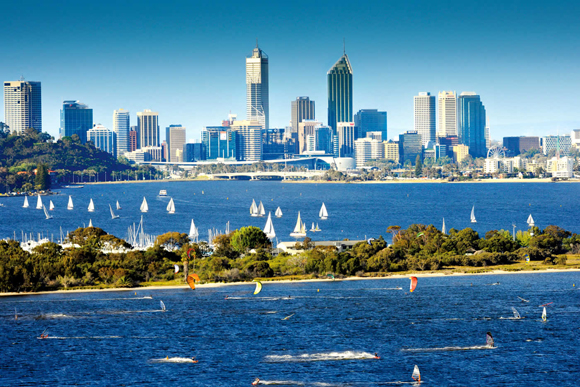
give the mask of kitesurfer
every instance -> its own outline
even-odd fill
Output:
[[[375,352],[374,354],[374,358],[376,359],[380,359],[380,355],[379,357],[378,353]]]
[[[253,383],[252,381],[252,385],[255,386],[260,384],[260,379],[258,378],[257,377]]]
[[[225,297],[226,301],[228,299],[228,295],[226,295]]]
[[[197,360],[196,359],[194,355],[192,358],[191,357],[193,363],[197,363],[199,361]]]

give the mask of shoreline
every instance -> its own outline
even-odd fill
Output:
[[[338,280],[343,281],[385,280],[393,279],[408,279],[411,275],[420,278],[449,277],[470,276],[500,275],[517,274],[540,274],[570,272],[580,272],[580,269],[573,268],[567,269],[547,269],[509,271],[496,269],[488,272],[478,273],[452,272],[426,272],[399,274],[390,274],[385,276],[375,277],[347,277]],[[0,293],[0,297],[5,297],[24,296],[54,294],[75,293],[110,292],[115,292],[122,291],[133,292],[151,290],[176,289],[189,289],[188,284],[182,285],[158,285],[128,288],[83,289],[47,291],[20,293]],[[317,279],[285,280],[278,280],[262,279],[261,283],[278,283],[283,284],[288,283],[331,282],[329,279],[323,278]],[[196,288],[216,288],[245,285],[254,285],[253,281],[245,282],[219,283],[196,284]]]

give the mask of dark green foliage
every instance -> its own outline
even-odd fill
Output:
[[[234,249],[240,253],[245,253],[252,249],[265,248],[271,248],[271,243],[264,232],[259,228],[251,226],[247,226],[235,231],[231,238],[231,245]]]
[[[46,190],[50,188],[50,178],[48,166],[45,164],[39,164],[37,167],[35,181],[35,188],[38,190]]]

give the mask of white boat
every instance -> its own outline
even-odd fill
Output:
[[[148,205],[145,197],[144,196],[143,201],[140,207],[140,211],[143,213],[149,212],[148,211]]]
[[[28,200],[26,195],[24,201],[24,202],[22,207],[24,208],[28,208],[29,206]]]
[[[44,211],[46,218],[47,219],[52,219],[52,217],[49,213],[44,205],[42,206],[44,207],[42,207]]]
[[[320,219],[325,220],[328,218],[328,213],[324,203],[323,203],[319,212],[319,215]]]
[[[115,214],[113,211],[112,207],[109,203],[110,211],[112,219],[117,219],[121,216]]]
[[[198,236],[199,238],[199,233],[197,227],[196,227],[193,219],[192,219],[189,233],[188,237],[193,241],[197,241]]]
[[[43,205],[42,200],[40,194],[38,194],[37,197],[37,202],[36,209],[43,209]]]
[[[531,214],[530,214],[527,220],[528,227],[534,227],[535,225],[534,220]]]
[[[121,207],[118,201],[116,203],[116,209],[119,210],[121,209]]]
[[[269,239],[272,239],[276,237],[276,235],[271,217],[271,213],[269,212],[267,221],[263,231]]]
[[[252,217],[256,217],[260,216],[259,214],[259,210],[255,202],[255,200],[253,200],[250,209],[250,213]]]
[[[175,207],[174,203],[173,198],[171,198],[169,204],[168,202],[167,210],[169,214],[174,214],[175,212]]]
[[[261,217],[265,216],[265,210],[263,205],[261,201],[260,202],[260,203],[258,207],[258,211],[259,215],[257,215]]]
[[[95,206],[92,198],[91,197],[90,202],[88,207],[88,211],[90,212],[94,212],[95,210]]]
[[[158,196],[167,196],[167,191],[165,190],[160,190]]]
[[[297,238],[306,236],[306,229],[305,225],[301,220],[300,213],[299,211],[296,225],[292,233],[290,233],[290,236]]]
[[[471,223],[477,223],[477,222],[474,212],[474,206],[472,207],[471,216]]]
[[[49,210],[51,210],[51,211],[55,209],[53,208],[55,208],[53,203],[50,199],[49,204]]]
[[[444,217],[443,219],[442,230],[441,230],[443,234],[447,235],[446,234],[446,227]]]
[[[320,232],[321,230],[319,227],[319,226],[317,222],[316,227],[314,231],[316,232]]]
[[[542,321],[545,322],[547,321],[547,314],[545,306],[543,309],[542,317]]]
[[[72,197],[69,194],[69,198],[67,206],[67,210],[73,210],[74,208]]]
[[[316,232],[316,230],[314,222],[313,221],[310,231],[312,232]]]
[[[275,213],[275,215],[277,218],[281,218],[283,216],[282,209],[281,211],[280,207],[278,207]]]
[[[90,219],[88,227],[94,227],[92,223],[92,219]]]

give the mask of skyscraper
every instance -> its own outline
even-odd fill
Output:
[[[202,132],[202,142],[205,148],[205,159],[210,160],[215,160],[219,158],[226,159],[231,159],[235,160],[237,155],[236,144],[237,136],[237,132],[233,131],[229,126],[217,126],[213,127],[205,127]]]
[[[146,109],[142,112],[137,112],[137,123],[139,139],[138,144],[139,148],[151,146],[159,147],[161,145],[159,136],[158,113],[153,111]]]
[[[184,146],[186,142],[186,128],[181,125],[171,125],[166,128],[166,138],[168,154],[168,158],[167,161],[172,162],[180,162],[184,161],[183,156],[183,152]]]
[[[138,126],[135,125],[130,127],[129,138],[129,151],[133,152],[134,151],[138,149],[139,149],[139,137]]]
[[[230,128],[237,133],[236,138],[237,141],[236,146],[238,160],[243,161],[262,161],[262,125],[257,121],[249,121],[234,121]]]
[[[438,93],[438,121],[437,136],[442,137],[457,136],[457,104],[455,92],[449,91],[444,91]]]
[[[33,128],[40,132],[42,131],[41,91],[41,82],[26,81],[22,79],[18,81],[4,82],[5,123],[13,133],[21,135],[27,128]]]
[[[458,123],[459,131],[458,135],[460,144],[468,145],[469,149],[469,153],[473,158],[482,157],[486,157],[487,153],[485,134],[486,116],[485,108],[480,99],[480,96],[473,92],[462,92],[458,99],[459,125]]]
[[[299,125],[303,120],[315,120],[315,102],[310,100],[309,97],[297,97],[296,100],[291,102],[291,114],[292,132],[297,133]]]
[[[366,137],[367,132],[382,132],[382,138],[386,140],[387,138],[387,112],[379,111],[376,109],[361,109],[355,114],[354,119],[355,126],[358,128],[360,137]]]
[[[353,71],[347,55],[344,53],[342,57],[334,64],[327,74],[328,96],[328,125],[336,131],[338,122],[353,122],[353,98],[352,81]]]
[[[399,150],[400,164],[404,164],[409,160],[414,166],[418,155],[422,160],[422,151],[421,136],[415,131],[408,131],[405,133],[399,135]]]
[[[421,137],[422,145],[427,149],[430,142],[435,143],[436,141],[435,101],[435,96],[431,96],[429,92],[420,92],[418,96],[414,96],[414,129],[418,132]]]
[[[303,120],[298,127],[298,153],[303,154],[307,149],[307,136],[314,135],[315,131],[315,127],[322,125],[322,123],[315,120]]]
[[[88,131],[87,132],[87,141],[93,142],[94,146],[102,150],[111,154],[116,157],[116,134],[102,125],[98,124]]]
[[[69,100],[71,101],[64,101],[60,114],[60,138],[67,136],[69,137],[75,134],[78,135],[82,143],[87,142],[87,132],[93,128],[93,110],[88,107],[88,106],[77,101]]]
[[[117,153],[118,157],[123,156],[125,152],[131,151],[130,138],[130,115],[129,111],[123,109],[119,109],[114,111],[113,118],[113,130],[116,134],[117,140]]]
[[[338,157],[354,157],[354,145],[356,129],[354,122],[337,122],[338,142]]]
[[[269,97],[268,74],[268,57],[256,44],[256,48],[252,51],[252,55],[246,58],[246,74],[247,96],[247,121],[258,121],[261,125],[263,129],[269,128]]]

